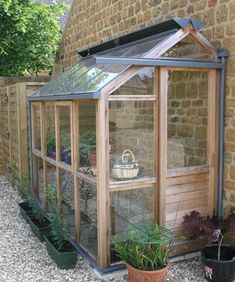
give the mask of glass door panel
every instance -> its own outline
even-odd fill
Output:
[[[168,81],[167,120],[167,137],[168,135],[167,144],[167,168],[169,169],[203,165],[207,165],[208,163],[207,155],[208,137],[208,72],[182,71],[169,71]]]

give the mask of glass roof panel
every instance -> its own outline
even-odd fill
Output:
[[[112,65],[110,66],[95,77],[90,81],[83,85],[78,89],[73,92],[80,93],[91,92],[95,92],[97,91],[106,85],[112,80],[115,78],[123,71],[130,66],[124,65]]]
[[[73,67],[71,69],[67,74],[67,71],[63,72],[64,76],[59,76],[58,79],[54,80],[54,82],[53,84],[49,83],[50,84],[50,88],[45,92],[39,95],[49,95],[58,94],[60,91],[62,89],[73,81],[80,78],[80,77],[92,67],[95,65],[95,61],[94,58],[88,58],[90,59],[83,60],[81,61]]]
[[[109,66],[106,64],[97,64],[93,67],[89,69],[80,76],[71,81],[71,82],[61,89],[56,93],[57,95],[62,94],[67,94],[72,93],[77,89],[88,82],[88,83],[105,69]]]
[[[69,75],[74,72],[78,69],[84,64],[80,62],[75,65],[69,68],[69,69],[55,77],[52,77],[51,81],[46,85],[36,94],[41,95],[42,95],[50,93],[54,90],[51,89],[57,85],[58,87],[58,82],[63,80],[64,79]]]
[[[166,37],[166,35],[163,37],[159,37],[151,39],[153,40],[148,40],[141,43],[136,46],[133,50],[133,51],[128,54],[128,57],[134,57],[139,58],[144,57],[154,48],[161,43],[164,38],[165,41]],[[167,36],[168,38],[169,36],[169,35]]]

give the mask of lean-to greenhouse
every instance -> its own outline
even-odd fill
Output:
[[[38,92],[29,98],[31,113],[31,172],[33,187],[45,211],[48,210],[47,187],[53,185],[57,188],[58,196],[62,201],[62,209],[64,216],[64,222],[71,240],[101,269],[113,265],[114,260],[110,250],[110,239],[113,235],[122,233],[128,226],[154,221],[173,230],[177,239],[181,234],[181,224],[184,214],[196,209],[203,214],[212,214],[216,205],[217,184],[218,104],[220,75],[223,64],[218,56],[223,56],[223,51],[219,54],[209,41],[198,31],[204,25],[200,21],[181,18],[174,18],[142,30],[120,37],[79,52],[82,58],[78,63],[55,78]]]

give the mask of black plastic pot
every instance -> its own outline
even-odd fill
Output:
[[[50,221],[45,218],[43,222],[39,222],[34,216],[30,216],[29,219],[29,224],[32,231],[37,238],[41,241],[45,240],[44,239],[44,236],[48,235],[50,232]]]
[[[29,218],[32,214],[32,209],[29,205],[28,202],[21,202],[23,203],[18,203],[20,210],[20,212],[22,216],[28,224],[29,221]]]
[[[218,245],[212,245],[205,248],[201,251],[202,259],[202,261],[204,265],[204,273],[205,277],[208,281],[217,282],[233,282],[235,278],[235,249],[229,246],[223,245],[221,247],[221,260],[219,261],[217,260],[218,252]]]
[[[70,269],[75,267],[76,266],[77,258],[77,252],[76,250],[69,241],[66,241],[65,247],[61,250],[58,250],[56,246],[56,243],[51,236],[45,236],[44,238],[45,240],[48,253],[50,256],[55,262],[59,268],[64,269]]]

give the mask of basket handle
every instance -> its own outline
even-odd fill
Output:
[[[135,162],[135,158],[134,155],[131,150],[127,149],[123,151],[122,156],[122,162],[125,162],[124,158],[126,158],[124,157],[130,155],[132,157],[132,161]]]

